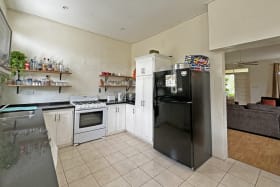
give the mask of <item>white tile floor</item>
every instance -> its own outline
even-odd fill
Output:
[[[189,168],[174,161],[166,157],[153,149],[152,146],[126,133],[122,133],[116,135],[110,136],[103,139],[86,143],[76,147],[70,147],[64,148],[59,151],[59,159],[57,169],[57,174],[60,187],[97,187],[101,186],[112,187],[127,187],[131,186],[158,187],[162,186],[170,187],[174,187],[178,186],[183,187],[201,186],[210,187],[214,186],[223,187],[244,187],[248,186],[267,187],[280,187],[280,177],[232,159],[222,160],[212,157],[204,164],[194,172]]]

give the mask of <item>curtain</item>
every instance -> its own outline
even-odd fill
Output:
[[[280,64],[278,63],[274,63],[273,70],[273,78],[272,93],[272,97],[277,98],[279,98],[280,90]]]

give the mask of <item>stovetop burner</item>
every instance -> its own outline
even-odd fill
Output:
[[[70,99],[71,104],[75,105],[75,109],[78,110],[82,110],[93,109],[106,107],[106,103],[104,102],[100,102],[97,97],[91,96],[72,96]]]

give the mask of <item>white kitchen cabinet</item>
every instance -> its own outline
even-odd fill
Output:
[[[135,135],[148,142],[152,143],[153,141],[153,76],[152,75],[148,76],[136,77],[136,102],[135,104],[136,112]]]
[[[153,73],[153,63],[151,63],[153,56],[149,57],[149,59],[139,59],[137,62],[139,63],[136,63],[136,74],[137,76],[152,75]]]
[[[140,138],[152,144],[153,142],[153,83],[154,79],[153,74],[154,72],[159,71],[167,70],[171,69],[171,58],[157,54],[151,54],[145,56],[136,58],[136,87],[135,92],[136,96],[135,103],[135,123],[134,134]]]
[[[136,76],[141,76],[154,75],[152,74],[156,71],[169,70],[171,69],[171,58],[169,57],[157,54],[150,54],[148,55],[135,58],[136,62]]]
[[[116,130],[116,126],[117,114],[117,106],[115,105],[109,105],[108,108],[108,112],[107,127],[107,135],[113,134]]]
[[[44,112],[43,114],[46,127],[46,128],[48,132],[48,137],[51,150],[51,152],[55,168],[56,168],[57,164],[58,154],[58,148],[56,144],[56,129],[53,122],[53,114],[48,112]]]
[[[126,104],[126,131],[130,132],[131,134],[135,134],[135,106],[130,104]]]
[[[74,110],[72,109],[60,109],[58,110],[51,110],[45,111],[43,112],[44,116],[44,118],[47,130],[48,130],[49,138],[59,147],[60,147],[73,144],[73,126]]]
[[[108,112],[107,129],[107,135],[109,135],[120,132],[125,130],[125,119],[126,121],[125,116],[125,104],[115,104],[111,105],[108,105]]]
[[[58,112],[58,117],[57,122],[58,120],[57,127],[57,136],[56,141],[58,146],[62,146],[72,144],[73,142],[73,126],[74,112],[71,108],[71,110],[62,110]]]

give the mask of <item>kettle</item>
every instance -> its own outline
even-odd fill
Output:
[[[122,92],[118,92],[117,96],[118,102],[124,101],[123,100],[123,93]]]

